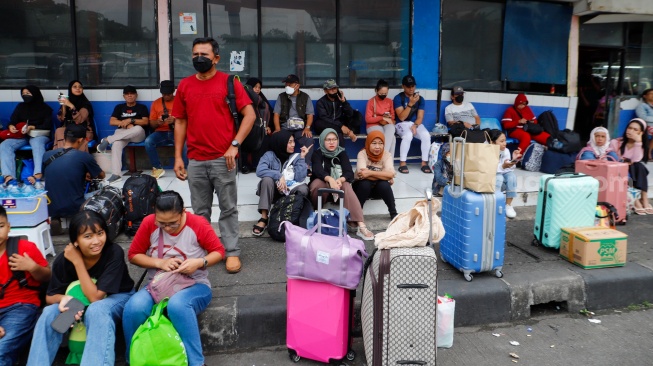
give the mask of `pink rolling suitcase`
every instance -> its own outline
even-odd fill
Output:
[[[581,173],[595,177],[599,182],[598,202],[607,202],[611,204],[616,208],[618,216],[616,220],[617,224],[625,224],[627,219],[628,166],[628,164],[624,163],[606,160],[577,160],[575,163],[575,172]]]
[[[352,349],[350,332],[353,326],[353,299],[355,295],[355,290],[350,290],[327,283],[287,278],[287,321],[286,342],[290,359],[297,363],[302,357],[313,360],[328,363],[339,360],[346,359],[352,361],[355,357],[355,353]],[[344,221],[344,191],[324,189],[324,192],[339,194],[340,198],[340,220]],[[318,197],[318,212],[321,216],[321,203],[322,191]],[[345,222],[339,222],[339,237],[343,234],[342,229]],[[321,229],[321,219],[318,215],[318,233]]]

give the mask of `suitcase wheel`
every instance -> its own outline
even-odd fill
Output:
[[[465,272],[464,277],[467,282],[471,282],[473,279],[473,275],[470,273],[466,273]]]
[[[532,244],[533,246],[537,246],[536,247],[541,245],[540,241],[536,239],[533,239]]]
[[[346,358],[348,361],[352,361],[354,360],[356,356],[356,352],[353,350],[349,350],[347,354],[346,353]]]
[[[500,269],[496,269],[498,270],[495,270],[495,276],[498,278],[502,278],[503,276],[503,274],[501,270]]]
[[[294,350],[290,350],[289,348],[288,353],[289,351],[289,356],[290,360],[296,363],[300,361],[301,359],[301,358]]]

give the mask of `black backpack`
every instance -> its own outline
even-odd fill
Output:
[[[161,190],[160,189],[155,178],[149,175],[141,174],[136,174],[127,179],[122,189],[122,198],[125,209],[125,233],[129,236],[134,236],[144,218],[153,213],[157,197]]]
[[[107,224],[109,232],[107,234],[109,240],[113,241],[118,235],[122,229],[125,209],[122,198],[121,192],[118,188],[111,186],[105,186],[97,193],[87,199],[81,206],[80,211],[89,210],[99,213],[103,217]]]
[[[548,110],[543,112],[537,117],[538,123],[542,128],[543,130],[551,135],[553,139],[557,139],[560,132],[557,118],[555,116],[551,110]]]
[[[251,130],[247,136],[240,145],[242,150],[250,152],[254,152],[260,149],[264,138],[266,135],[266,129],[262,118],[258,109],[257,102],[260,97],[249,85],[244,85],[244,88],[253,103],[252,106],[255,112],[255,120]],[[242,117],[238,112],[236,104],[236,99],[234,85],[234,81],[235,75],[229,75],[227,85],[228,94],[227,98],[229,107],[235,122],[235,131],[238,131]]]
[[[285,242],[285,229],[282,227],[280,228],[282,222],[288,221],[294,224],[305,228],[307,220],[313,210],[312,204],[308,198],[302,194],[291,194],[289,195],[284,195],[275,202],[269,212],[268,233],[275,240]]]
[[[4,298],[6,288],[14,281],[18,282],[19,287],[39,291],[39,297],[42,307],[45,303],[45,297],[48,285],[48,282],[41,283],[40,286],[34,286],[28,285],[27,279],[24,271],[12,271],[12,277],[5,283],[0,286],[0,299]],[[14,254],[18,253],[18,244],[21,237],[9,237],[7,241],[6,253],[8,259]]]

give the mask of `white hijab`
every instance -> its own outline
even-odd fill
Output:
[[[603,127],[596,127],[591,131],[590,135],[590,139],[589,143],[594,152],[597,157],[601,157],[604,156],[609,148],[610,137],[609,133],[607,129]],[[595,136],[596,132],[602,132],[606,134],[606,140],[603,146],[596,145]]]

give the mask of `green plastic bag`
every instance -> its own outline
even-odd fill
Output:
[[[151,315],[136,331],[132,337],[130,349],[130,365],[135,366],[188,366],[188,361],[186,351],[182,340],[169,319],[162,314],[168,302],[168,298],[164,298],[159,304],[154,305]]]

